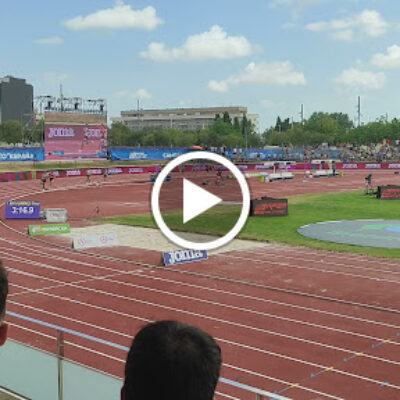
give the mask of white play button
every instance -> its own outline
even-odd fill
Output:
[[[239,169],[230,161],[226,158],[211,152],[199,151],[184,154],[170,161],[161,171],[155,181],[151,196],[151,204],[154,220],[164,235],[171,241],[183,249],[200,250],[211,250],[223,246],[233,239],[240,231],[246,222],[250,208],[250,192],[245,178]],[[204,242],[199,237],[197,242],[193,241],[192,233],[197,230],[190,228],[188,223],[183,230],[183,225],[218,204],[220,204],[221,209],[206,220],[215,224],[214,228],[221,231],[221,235],[209,236],[210,240]],[[223,186],[215,184],[218,188],[218,194],[221,198],[204,189],[193,182],[213,185],[213,171],[222,170],[225,176],[230,173],[235,179],[226,179]],[[212,174],[205,168],[188,180],[183,175],[186,171],[178,173],[177,168],[188,163],[198,165],[205,164],[214,166]],[[164,216],[170,225],[175,227],[176,233],[165,223]],[[241,201],[240,213],[237,209],[238,199],[240,205],[240,197]],[[234,207],[224,204],[233,201]],[[207,223],[199,219],[199,225]],[[165,182],[170,174],[171,180]],[[230,229],[227,233],[222,234],[226,229]],[[162,204],[162,211],[160,207],[160,200]],[[165,189],[161,192],[162,186]]]
[[[197,185],[193,183],[186,179],[183,179],[183,222],[184,224],[206,211],[211,208],[220,203],[222,199]]]

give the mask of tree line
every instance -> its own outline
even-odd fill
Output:
[[[358,145],[368,145],[372,143],[378,143],[385,139],[390,139],[393,143],[397,140],[400,140],[400,122],[396,117],[389,121],[386,116],[382,116],[375,121],[355,127],[352,121],[346,113],[334,113],[314,112],[310,118],[301,123],[290,123],[289,118],[282,119],[278,116],[275,126],[269,128],[263,134],[263,143],[266,145],[289,146],[297,147],[307,145],[318,145],[322,143],[327,143],[330,145],[336,145],[347,143]]]
[[[193,145],[199,145],[207,147],[246,147],[246,140],[249,148],[259,148],[267,145],[300,147],[308,145],[316,146],[325,143],[332,145],[347,143],[358,145],[367,145],[380,142],[384,139],[389,139],[393,143],[400,138],[400,120],[394,118],[389,121],[385,115],[372,122],[356,127],[347,114],[343,113],[335,113],[315,112],[302,123],[298,122],[291,122],[289,118],[277,117],[276,124],[267,129],[261,134],[256,133],[252,122],[245,117],[243,119],[231,118],[227,112],[222,115],[216,115],[213,124],[201,130],[195,131],[182,131],[175,129],[147,128],[137,131],[131,129],[122,123],[114,123],[109,130],[109,146],[146,147],[189,147]],[[7,121],[0,125],[0,144],[15,145],[21,143],[25,145],[43,145],[44,127],[44,121],[39,121],[34,127],[24,126],[18,121]]]
[[[28,126],[23,124],[19,121],[15,120],[4,121],[0,126],[0,143],[13,146],[19,144],[28,145],[40,145],[43,143],[44,127],[44,122],[40,121],[34,126]]]
[[[252,122],[245,117],[240,120],[236,117],[232,120],[227,112],[221,116],[217,114],[212,125],[197,131],[183,131],[175,129],[149,128],[145,128],[136,131],[131,129],[123,123],[114,123],[109,131],[109,146],[150,147],[189,147],[193,145],[199,145],[207,147],[245,147],[246,139],[248,147],[258,147],[262,145],[262,137],[255,130]]]

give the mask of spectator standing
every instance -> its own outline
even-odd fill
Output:
[[[8,325],[4,321],[6,309],[6,301],[8,293],[8,280],[7,273],[1,261],[0,262],[0,346],[4,344],[7,338],[8,329]]]
[[[124,385],[121,391],[121,400],[213,400],[215,390],[219,377],[222,360],[220,348],[210,335],[195,327],[175,321],[158,321],[150,324],[141,329],[134,339],[128,355],[125,370],[125,378]]]

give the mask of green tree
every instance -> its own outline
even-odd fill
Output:
[[[14,145],[18,143],[22,143],[23,129],[23,127],[20,121],[12,120],[8,120],[10,121],[5,121],[1,126],[1,141],[6,143],[8,144],[12,144]]]

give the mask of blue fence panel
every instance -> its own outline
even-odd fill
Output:
[[[111,148],[110,153],[112,160],[170,160],[188,152],[192,150],[189,149],[177,148],[122,148]],[[274,161],[283,160],[287,159],[301,161],[304,159],[304,149],[286,149],[284,150],[280,148],[264,149],[259,149],[251,148],[247,150],[247,160]],[[336,159],[340,158],[339,150],[315,150],[314,154],[314,158],[318,158],[327,157],[331,159]],[[226,149],[225,155],[233,160],[235,154],[234,149]],[[245,157],[245,149],[236,149],[236,155]],[[222,149],[218,148],[213,151],[220,154]]]
[[[110,148],[110,155],[112,160],[169,160],[177,157],[190,151],[189,149],[177,148],[117,148]]]
[[[0,148],[0,162],[4,162],[35,161],[43,161],[45,157],[44,156],[44,148]]]

